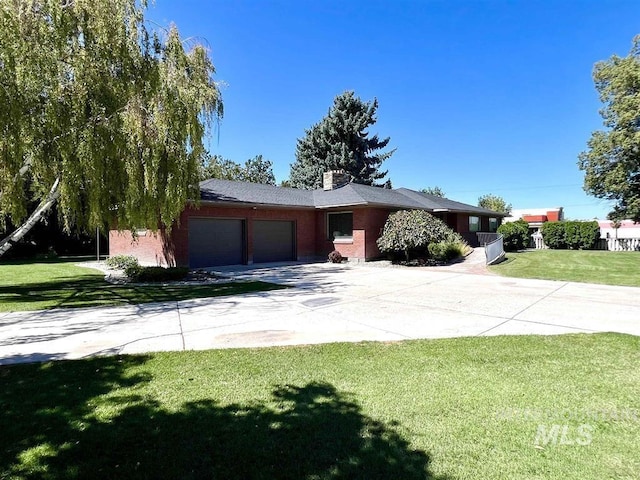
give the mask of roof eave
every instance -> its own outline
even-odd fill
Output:
[[[265,208],[286,209],[297,209],[314,210],[315,206],[305,205],[295,205],[277,204],[263,203],[253,202],[231,201],[202,200],[200,199],[200,204],[221,206],[230,207],[236,206],[237,207]],[[195,204],[194,200],[190,202]]]
[[[317,210],[332,208],[343,208],[359,206],[367,206],[371,205],[367,202],[354,202],[350,203],[343,203],[327,205],[316,205],[314,208]]]

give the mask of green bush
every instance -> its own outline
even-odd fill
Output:
[[[590,249],[594,248],[600,236],[600,230],[597,221],[564,221],[562,222],[545,222],[542,227],[541,231],[545,244],[552,249]]]
[[[444,241],[445,242],[435,242],[428,245],[429,256],[435,260],[440,261],[447,262],[464,255],[465,253],[462,245],[457,243]]]
[[[439,261],[443,261],[447,260],[446,257],[446,252],[447,242],[437,242],[435,243],[430,243],[428,246],[428,252],[430,257],[434,259]]]
[[[394,213],[389,216],[377,244],[381,252],[392,254],[403,253],[407,261],[414,255],[423,255],[427,253],[428,244],[448,241],[452,242],[457,241],[464,243],[462,237],[449,228],[445,223],[424,210],[403,210]]]
[[[138,265],[131,265],[125,269],[125,274],[131,281],[140,282],[160,282],[181,280],[187,276],[189,269],[185,267],[174,267],[166,268],[157,266],[153,267],[145,267]]]
[[[541,233],[546,246],[552,249],[561,249],[566,248],[564,222],[546,222],[542,224]]]
[[[567,222],[562,222],[564,227],[564,242],[567,248],[572,249],[579,249],[581,244],[580,231],[580,222],[572,221],[565,221]]]
[[[591,249],[595,248],[601,236],[600,229],[599,225],[597,221],[582,221],[580,227],[581,248],[584,249]]]
[[[109,268],[125,269],[129,267],[138,265],[138,261],[136,257],[129,255],[117,255],[106,259],[105,263]]]
[[[515,251],[527,248],[530,242],[529,226],[527,222],[523,220],[516,220],[518,221],[504,223],[497,228],[497,233],[503,235],[503,243],[505,251]]]

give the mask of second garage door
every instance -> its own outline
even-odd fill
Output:
[[[295,235],[294,222],[288,221],[269,221],[262,220],[253,222],[253,263],[259,263],[285,261],[290,261],[295,260]]]

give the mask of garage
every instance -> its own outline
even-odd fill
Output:
[[[286,261],[291,261],[296,259],[295,250],[295,223],[290,221],[257,220],[253,222],[253,263],[260,263]]]
[[[194,268],[241,264],[245,262],[245,228],[244,221],[240,219],[194,218],[189,218],[189,267]]]

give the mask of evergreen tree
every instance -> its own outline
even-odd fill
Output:
[[[376,135],[370,137],[367,129],[376,122],[377,98],[370,102],[363,102],[350,90],[336,97],[326,117],[306,131],[305,137],[298,139],[296,151],[296,161],[291,165],[290,184],[296,188],[309,189],[322,188],[323,173],[330,170],[342,170],[349,173],[354,183],[378,186],[383,186],[385,182],[377,183],[387,175],[387,171],[378,170],[384,161],[391,157],[395,150],[378,152],[389,144],[390,138],[381,139]]]

